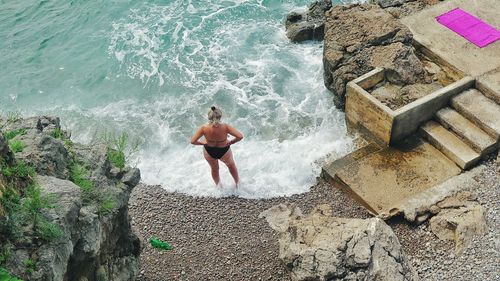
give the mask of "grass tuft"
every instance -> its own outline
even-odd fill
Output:
[[[4,133],[4,138],[7,140],[11,140],[17,136],[20,135],[25,135],[27,131],[25,130],[27,129],[18,129],[14,130]]]
[[[59,128],[57,128],[52,132],[52,136],[57,139],[62,139],[60,140],[64,139],[64,135],[63,131]]]
[[[31,259],[28,259],[24,261],[24,265],[26,266],[26,272],[27,274],[31,274],[37,270],[37,265],[36,261],[35,261]]]
[[[106,198],[101,202],[99,212],[103,214],[107,214],[111,212],[116,206],[116,202],[112,199],[108,197],[109,198]]]
[[[22,152],[26,146],[22,141],[18,140],[12,140],[10,141],[9,142],[9,147],[11,151],[15,153]]]
[[[132,141],[127,133],[123,132],[119,134],[107,133],[103,134],[102,138],[107,147],[107,156],[109,161],[116,167],[120,169],[125,168],[126,158],[137,152],[140,144],[139,140]]]
[[[21,161],[18,161],[16,165],[10,166],[4,166],[0,167],[0,173],[1,173],[6,177],[11,180],[16,179],[33,179],[35,175],[35,169],[31,166]]]
[[[115,208],[116,202],[112,198],[108,197],[104,194],[100,193],[89,178],[88,179],[90,172],[86,166],[77,163],[73,163],[70,167],[70,180],[81,188],[81,195],[82,201],[84,205],[96,204],[99,208],[99,214],[108,214],[111,210]]]

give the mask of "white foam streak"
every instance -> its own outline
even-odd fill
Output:
[[[139,78],[145,87],[156,81],[162,95],[142,102],[131,100],[93,109],[87,112],[100,120],[113,120],[145,128],[137,133],[147,133],[144,147],[139,156],[139,166],[145,183],[161,184],[165,189],[200,196],[224,196],[235,195],[247,198],[265,198],[306,192],[315,181],[322,163],[328,157],[338,157],[348,152],[352,142],[346,136],[343,115],[334,108],[330,94],[324,89],[322,73],[322,51],[319,43],[291,44],[286,37],[281,20],[269,20],[266,4],[274,7],[278,4],[242,0],[223,3],[208,1],[202,5],[191,0],[187,3],[180,1],[163,6],[149,5],[133,11],[122,21],[114,22],[109,51],[126,71],[130,78]],[[210,169],[202,155],[202,148],[189,145],[190,137],[205,118],[205,108],[213,104],[221,106],[224,112],[224,120],[242,131],[246,136],[243,142],[232,147],[242,180],[238,191],[231,190],[232,179],[222,162],[220,171],[224,189],[215,188],[210,175]],[[238,13],[248,13],[261,19],[242,19]]]

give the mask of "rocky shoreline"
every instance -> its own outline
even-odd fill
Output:
[[[466,194],[453,194],[434,204],[418,210],[411,223],[402,216],[385,221],[373,217],[351,197],[321,180],[306,193],[287,197],[253,200],[234,197],[219,198],[197,197],[165,191],[159,186],[140,184],[140,170],[124,166],[124,157],[108,145],[83,145],[71,142],[69,133],[61,130],[59,118],[41,116],[25,119],[1,120],[0,149],[0,224],[0,269],[27,280],[73,280],[82,281],[107,280],[355,280],[496,280],[500,278],[498,231],[499,227],[500,157],[498,153],[480,163],[480,169],[462,174],[479,184],[476,189]],[[325,86],[332,91],[336,106],[344,108],[346,82],[376,67],[384,67],[388,72],[387,81],[398,85],[426,85],[443,80],[443,71],[425,63],[412,44],[412,33],[398,22],[399,18],[439,2],[435,0],[374,0],[372,4],[332,6],[329,0],[315,2],[305,14],[292,13],[286,19],[287,35],[295,42],[324,39]],[[170,243],[174,248],[163,252],[146,243],[153,236]],[[477,206],[478,218],[474,222],[459,220]],[[381,97],[388,106],[401,106],[399,97]],[[32,215],[33,222],[20,215],[14,222],[15,212]],[[6,224],[17,231],[6,231]],[[445,216],[456,211],[455,217]],[[58,198],[52,204],[49,197]],[[26,173],[18,172],[26,167]]]

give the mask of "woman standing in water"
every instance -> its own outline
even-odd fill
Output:
[[[219,185],[220,180],[219,173],[219,160],[226,164],[235,182],[237,188],[239,182],[239,178],[237,168],[235,164],[230,146],[243,139],[242,133],[229,125],[221,123],[222,111],[214,106],[212,106],[208,113],[208,117],[209,123],[200,127],[191,139],[191,144],[196,145],[203,145],[204,147],[203,153],[205,158],[210,165],[212,177],[216,185]],[[228,140],[228,134],[235,138]],[[203,136],[205,137],[205,141],[198,140]]]

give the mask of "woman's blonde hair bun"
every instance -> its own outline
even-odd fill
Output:
[[[209,111],[208,114],[208,119],[210,124],[219,124],[220,122],[221,116],[222,118],[222,113],[220,109],[219,109],[214,106],[212,106]]]

